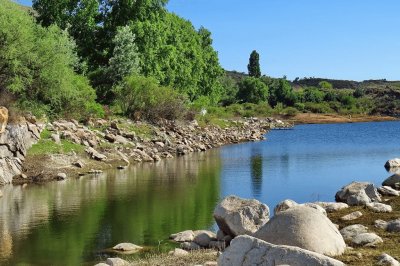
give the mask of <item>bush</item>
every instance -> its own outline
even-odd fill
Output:
[[[292,107],[288,107],[283,110],[283,114],[289,116],[295,116],[298,112],[298,110],[296,108]]]
[[[113,89],[116,95],[116,104],[118,104],[124,114],[134,119],[145,119],[151,121],[156,121],[160,119],[174,120],[184,117],[186,110],[186,98],[171,88],[167,87],[159,86],[157,82],[154,78],[133,75],[125,79],[124,84]]]
[[[330,107],[328,103],[318,103],[309,102],[305,103],[305,110],[309,111],[313,113],[333,113],[333,111]]]
[[[252,77],[247,77],[239,83],[239,87],[238,98],[243,102],[248,103],[252,103],[256,104],[258,103],[267,101],[269,96],[268,88],[260,79]]]

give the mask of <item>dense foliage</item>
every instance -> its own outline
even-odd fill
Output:
[[[36,24],[31,16],[21,9],[15,4],[7,0],[0,0],[0,95],[13,95],[19,106],[41,113],[46,113],[52,115],[69,115],[77,117],[85,116],[92,112],[96,113],[101,112],[101,108],[95,103],[95,93],[86,78],[75,73],[76,69],[80,67],[78,58],[75,52],[75,43],[70,38],[67,33],[61,30],[55,25],[45,28]]]
[[[259,54],[254,49],[250,55],[248,67],[248,72],[249,76],[257,78],[260,78],[261,76],[261,71],[259,61]]]

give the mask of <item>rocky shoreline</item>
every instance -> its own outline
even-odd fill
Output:
[[[206,125],[200,126],[197,121],[183,122],[162,121],[157,125],[133,121],[123,118],[110,120],[91,120],[85,125],[73,120],[61,120],[50,123],[43,123],[34,121],[8,125],[5,132],[0,137],[0,163],[16,162],[11,166],[2,168],[5,173],[1,173],[5,178],[0,179],[0,185],[10,183],[18,184],[32,182],[43,182],[53,180],[61,180],[87,174],[96,174],[113,167],[124,169],[130,164],[144,162],[155,163],[161,160],[185,155],[194,152],[201,152],[224,145],[250,141],[256,141],[263,140],[266,133],[270,130],[276,128],[291,128],[291,124],[272,118],[259,119],[255,118],[232,120],[221,120],[221,126],[215,125]],[[31,150],[41,149],[40,152],[27,153],[28,148],[38,142]],[[14,150],[5,151],[4,147],[9,147]],[[52,148],[63,152],[51,152]],[[74,146],[66,151],[69,146]]]

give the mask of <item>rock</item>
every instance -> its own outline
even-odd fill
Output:
[[[203,266],[216,266],[219,264],[215,261],[208,261],[204,263]]]
[[[56,177],[57,180],[65,180],[67,177],[68,176],[64,173],[58,173]]]
[[[75,162],[74,161],[73,165],[79,168],[82,168],[86,165],[81,161],[80,160]]]
[[[186,256],[190,253],[184,250],[179,248],[175,248],[174,250],[169,252],[168,254],[174,256],[180,257],[182,256]]]
[[[287,199],[277,204],[274,209],[274,215],[275,215],[292,207],[295,206],[300,205],[294,201],[290,199]]]
[[[356,236],[363,233],[367,233],[368,228],[366,226],[359,224],[354,224],[356,225],[351,225],[344,228],[340,230],[341,235],[342,235],[345,240],[350,241]]]
[[[112,134],[106,134],[104,138],[108,141],[112,143],[116,142],[116,135]]]
[[[400,192],[396,190],[389,186],[382,186],[378,188],[378,192],[383,195],[386,196],[400,196]]]
[[[181,243],[181,248],[187,250],[197,250],[201,248],[199,245],[193,242],[185,242]]]
[[[383,253],[378,259],[377,265],[395,266],[400,266],[400,262],[396,260],[392,257],[389,255],[385,253]]]
[[[296,247],[274,245],[253,237],[247,236],[239,236],[234,239],[231,244],[220,256],[218,260],[218,265],[223,266],[240,266],[263,265],[287,265],[298,266],[302,265],[315,266],[323,265],[328,266],[345,266],[342,262],[336,260],[320,254]]]
[[[185,231],[170,235],[170,239],[174,240],[176,242],[192,242],[194,239],[195,235],[193,231],[191,230],[187,230]]]
[[[322,207],[329,213],[339,211],[348,208],[349,206],[348,204],[340,202],[316,202],[314,203]]]
[[[162,142],[155,142],[156,145],[162,148],[166,145]]]
[[[113,247],[114,250],[123,251],[137,251],[143,249],[143,248],[134,244],[130,243],[120,243]]]
[[[122,259],[118,258],[109,258],[106,260],[106,264],[110,266],[125,266],[129,265],[129,262],[126,261]]]
[[[351,221],[359,218],[363,215],[360,211],[357,211],[353,212],[340,218],[343,221]]]
[[[95,266],[110,266],[108,264],[104,263],[97,263],[99,264],[95,264]]]
[[[92,147],[88,147],[85,151],[91,156],[91,158],[99,161],[103,161],[107,159],[107,156],[104,155],[98,152],[94,149]]]
[[[299,204],[292,200],[288,199],[278,203],[278,204],[274,209],[274,213],[275,215],[283,211],[290,209],[291,207],[298,206],[304,206],[313,208],[319,211],[325,215],[326,216],[327,214],[324,208],[314,203],[309,203]]]
[[[149,155],[145,152],[139,149],[135,149],[132,151],[139,155],[144,162],[154,162],[154,159]]]
[[[216,235],[217,239],[218,240],[222,241],[226,235],[222,230],[218,230]]]
[[[382,184],[384,186],[388,186],[396,189],[397,188],[399,187],[400,183],[400,174],[395,174],[391,176],[386,179]]]
[[[395,168],[400,167],[400,160],[399,158],[395,158],[395,159],[388,160],[385,164],[386,165],[384,165],[386,169]]]
[[[381,220],[377,220],[374,222],[374,226],[377,228],[383,229],[386,230],[388,225],[388,222]]]
[[[253,236],[273,244],[295,246],[322,254],[333,256],[341,255],[345,251],[346,245],[339,231],[331,221],[318,210],[304,206],[296,206],[274,216],[271,220],[257,231]]]
[[[229,196],[222,200],[216,207],[213,215],[220,229],[226,234],[233,236],[245,234],[253,234],[269,221],[269,210],[268,206],[254,199],[243,199],[236,196]]]
[[[359,234],[354,237],[351,242],[355,245],[358,246],[373,246],[380,243],[383,243],[383,239],[374,233],[361,233],[363,234]]]
[[[55,133],[51,134],[51,137],[54,142],[59,145],[61,144],[60,135]]]
[[[103,171],[101,170],[96,169],[92,169],[87,173],[91,174],[95,174],[95,175],[103,173]]]
[[[216,234],[210,231],[202,230],[197,230],[199,231],[194,231],[194,235],[195,235],[193,242],[194,242],[197,244],[202,247],[209,247],[210,241],[216,240]]]
[[[389,232],[400,232],[400,219],[396,219],[398,220],[393,220],[388,222],[387,225],[386,230]]]
[[[6,107],[0,106],[0,134],[4,133],[6,129],[8,123],[9,115],[8,109]]]
[[[336,201],[340,202],[344,202],[351,206],[358,205],[365,205],[372,202],[380,202],[381,200],[380,196],[376,189],[372,183],[362,182],[352,182],[352,183],[344,187],[339,191],[335,194]]]
[[[375,212],[380,213],[388,213],[392,212],[392,207],[389,205],[373,202],[375,203],[369,203],[366,205],[368,209],[369,209]]]

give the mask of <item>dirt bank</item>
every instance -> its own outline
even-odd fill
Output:
[[[394,117],[384,116],[362,115],[350,115],[328,114],[320,114],[306,113],[302,113],[294,116],[295,117],[289,117],[285,119],[288,121],[297,124],[316,124],[339,123],[347,123],[364,122],[387,121],[395,121],[400,120]]]

